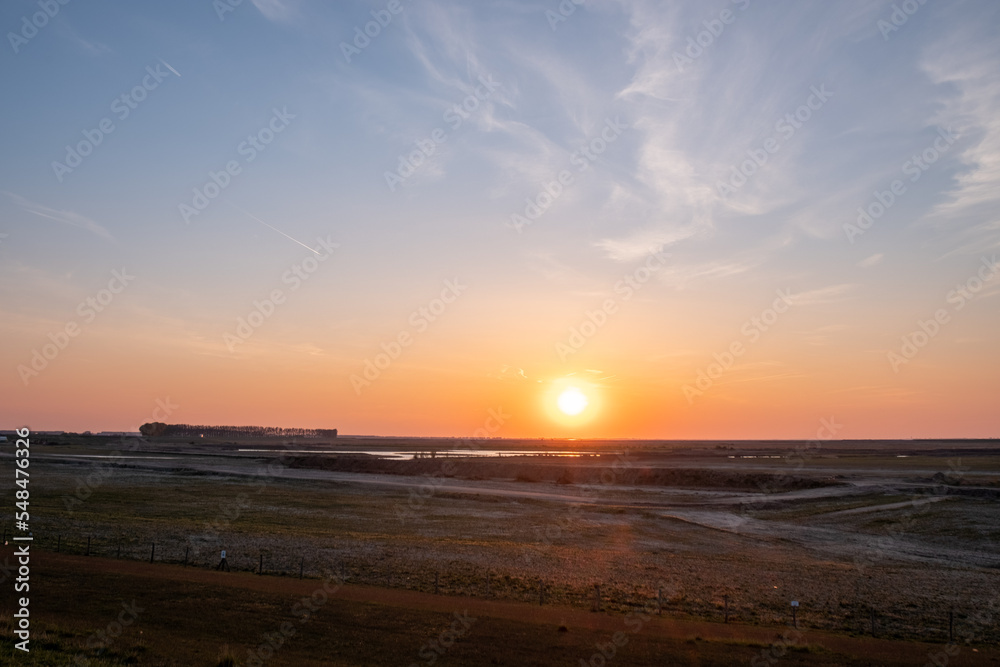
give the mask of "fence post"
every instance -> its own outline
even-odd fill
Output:
[[[302,557],[300,561],[300,567],[299,578],[302,579],[303,577],[304,561],[304,557]]]
[[[262,551],[259,555],[259,566],[258,575],[262,575],[263,556]]]
[[[594,600],[594,611],[601,612],[601,600],[600,585],[595,583],[594,592],[595,597]]]
[[[185,554],[184,565],[186,566],[188,565],[189,551],[189,545],[185,547]]]
[[[658,588],[657,593],[656,612],[659,616],[662,612],[662,588]]]
[[[151,550],[150,563],[154,563],[155,551],[155,543],[156,542],[152,543]]]
[[[539,604],[541,607],[544,603],[544,581],[540,579],[539,584]]]
[[[729,617],[729,596],[725,594],[724,599],[725,610],[724,613],[724,623],[728,623]]]
[[[439,573],[435,571],[434,593],[437,594],[439,593]]]

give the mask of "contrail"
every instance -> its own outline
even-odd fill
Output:
[[[280,230],[274,227],[246,211],[227,201],[228,204],[234,208],[257,221],[263,225],[284,236],[294,242],[309,250],[315,254],[320,255],[321,253]]]
[[[181,76],[174,68],[161,58],[160,61],[162,63],[172,72],[173,72],[176,76],[181,77]]]

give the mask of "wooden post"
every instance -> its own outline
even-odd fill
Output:
[[[439,593],[439,573],[435,571],[434,593],[437,594]]]
[[[797,629],[797,607],[793,605],[792,609],[793,615],[793,627]]]
[[[259,567],[258,574],[262,576],[263,553],[262,555],[262,551],[259,555]]]
[[[657,592],[656,613],[659,616],[662,612],[662,588],[658,588]]]
[[[594,592],[595,597],[594,600],[594,611],[601,612],[601,600],[600,585],[595,583]]]
[[[954,614],[953,610],[949,610],[949,643],[954,643]]]
[[[729,596],[725,594],[724,599],[724,603],[725,607],[724,614],[724,623],[728,623],[729,619]]]
[[[155,551],[155,543],[156,542],[152,543],[151,550],[150,563],[154,563]]]
[[[188,565],[189,553],[189,545],[186,545],[185,549],[185,553],[184,564],[186,567]]]
[[[539,604],[541,607],[544,603],[544,581],[540,579],[539,584]]]
[[[303,577],[304,561],[304,557],[302,557],[300,561],[300,567],[299,578],[302,579]]]
[[[88,539],[86,553],[85,555],[88,556],[90,555],[91,540],[91,536],[88,536]]]

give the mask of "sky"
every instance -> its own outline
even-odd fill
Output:
[[[8,0],[0,9],[0,116],[0,427],[51,430],[135,430],[143,422],[338,428],[342,434],[676,439],[996,437],[1000,431],[1000,308],[1000,5],[991,0],[787,2],[736,0],[665,2],[639,0],[447,1],[191,0],[151,3]],[[566,391],[587,403],[576,416],[558,408]]]

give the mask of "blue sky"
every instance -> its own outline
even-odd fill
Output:
[[[188,393],[184,379],[207,378],[212,394],[190,393],[183,422],[262,419],[280,425],[338,426],[350,431],[463,435],[501,398],[522,408],[507,434],[565,433],[511,397],[509,373],[535,384],[592,370],[619,378],[596,388],[634,407],[630,424],[609,417],[593,434],[676,437],[797,434],[831,410],[853,418],[853,435],[995,434],[998,424],[987,399],[996,397],[997,280],[987,279],[974,302],[901,369],[887,356],[969,276],[1000,246],[1000,41],[1000,6],[993,2],[599,2],[319,2],[304,0],[185,1],[165,3],[17,1],[4,3],[0,155],[0,267],[3,392],[14,397],[2,418],[77,427],[129,427],[155,397]],[[682,391],[781,289],[797,294],[797,308],[694,406]],[[370,390],[358,395],[350,381],[420,306],[459,276],[470,288]],[[41,375],[25,383],[18,367],[123,265],[138,279]],[[671,258],[613,321],[568,362],[553,351],[582,317],[657,248]],[[227,349],[223,336],[310,251],[322,237],[339,249],[238,351]],[[250,384],[285,388],[302,408],[268,407],[264,390],[244,413],[223,397]],[[230,162],[239,170],[204,210],[186,220],[182,210]],[[848,228],[896,179],[905,188],[863,234]],[[86,374],[108,388],[106,406],[61,407],[67,396],[84,391]],[[422,145],[434,153],[390,190],[386,174]],[[69,173],[56,166],[88,133],[102,141]],[[526,198],[539,205],[562,173],[568,176],[557,197],[527,226]],[[271,125],[273,141],[251,152],[246,141]],[[59,9],[35,31],[23,26],[47,6]],[[148,87],[124,116],[122,100],[146,80]],[[746,163],[747,181],[727,193],[723,185]],[[344,57],[366,23],[374,38]],[[918,172],[906,163],[926,151],[936,159]],[[95,133],[106,118],[114,131]]]

